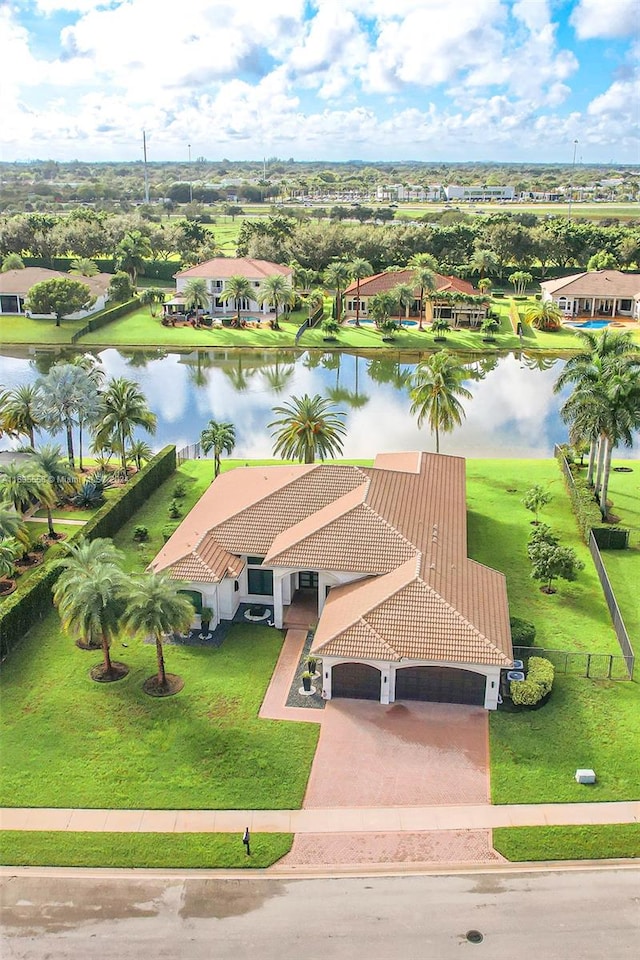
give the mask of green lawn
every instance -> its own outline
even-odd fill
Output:
[[[640,857],[640,823],[578,826],[558,826],[507,828],[493,829],[493,846],[510,861],[561,860],[579,860]]]
[[[60,327],[56,327],[54,319],[37,319],[7,314],[2,316],[0,320],[0,344],[24,344],[47,345],[70,344],[72,335],[86,324],[86,320],[63,320]]]
[[[580,541],[556,461],[467,461],[469,553],[473,558],[505,572],[512,614],[532,621],[537,627],[537,642],[550,648],[619,652],[604,599],[587,549]],[[640,740],[629,732],[637,729],[640,712],[640,687],[637,682],[597,681],[557,674],[552,696],[542,709],[517,713],[498,711],[490,715],[492,799],[497,803],[566,802],[588,799],[607,800],[637,799],[640,795]],[[535,483],[548,484],[555,495],[542,516],[560,535],[562,542],[575,547],[586,566],[574,584],[559,581],[557,594],[545,596],[530,577],[524,548],[530,528],[529,515],[520,502],[525,491]],[[633,584],[640,582],[640,551],[627,551],[623,560],[614,550],[606,553],[608,565],[613,554],[631,585],[627,589],[628,604],[632,604]],[[599,780],[590,790],[575,783],[574,774],[577,767],[594,767]],[[634,474],[615,474],[613,499],[621,505]]]
[[[293,838],[291,834],[251,834],[251,857],[247,857],[239,835],[203,833],[182,834],[65,832],[24,831],[3,831],[0,835],[0,862],[4,865],[30,866],[39,865],[58,866],[164,868],[266,868],[290,851]]]

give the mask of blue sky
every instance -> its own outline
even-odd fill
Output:
[[[143,127],[147,132],[150,159],[186,159],[189,142],[193,157],[251,159],[276,155],[293,159],[570,162],[576,138],[581,163],[640,163],[638,121],[640,117],[638,0],[179,0],[7,0],[0,4],[0,47],[3,51],[1,159],[139,160]]]

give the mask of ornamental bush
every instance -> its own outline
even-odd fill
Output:
[[[535,641],[536,629],[534,625],[528,621],[517,617],[511,617],[510,621],[513,646],[533,646]]]
[[[510,685],[510,692],[513,703],[517,705],[533,706],[549,694],[552,688],[554,676],[554,666],[548,659],[540,657],[529,657],[525,681],[512,681]]]

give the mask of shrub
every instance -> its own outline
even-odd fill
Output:
[[[533,706],[549,694],[552,688],[554,677],[554,665],[548,660],[541,657],[531,657],[528,662],[526,679],[522,681],[512,681],[510,685],[510,694],[515,705]]]
[[[577,469],[571,470],[573,478],[573,485],[565,479],[575,517],[582,537],[585,543],[589,544],[589,537],[592,530],[598,546],[603,549],[624,549],[628,548],[629,530],[621,527],[603,526],[600,508],[595,500],[593,490],[583,477],[579,475]],[[564,449],[557,448],[557,459],[562,467],[566,461]]]
[[[173,498],[176,500],[183,499],[186,495],[187,491],[185,483],[182,481],[178,481],[174,489],[173,494]]]
[[[536,629],[534,625],[528,621],[517,617],[511,617],[510,620],[511,627],[512,641],[515,646],[533,646],[535,641]]]
[[[181,512],[178,501],[174,498],[169,505],[168,514],[171,519],[176,519],[181,516]]]
[[[146,541],[149,539],[148,528],[143,525],[137,525],[134,529],[133,539],[136,541],[141,543]]]

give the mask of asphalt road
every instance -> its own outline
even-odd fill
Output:
[[[2,960],[142,960],[246,960],[452,960],[514,960],[625,960],[639,955],[640,921],[640,869],[612,869],[545,873],[493,873],[451,876],[286,880],[265,877],[246,879],[157,878],[124,876],[117,878],[11,876],[2,878]],[[484,935],[481,943],[470,943],[465,934],[474,929]]]

